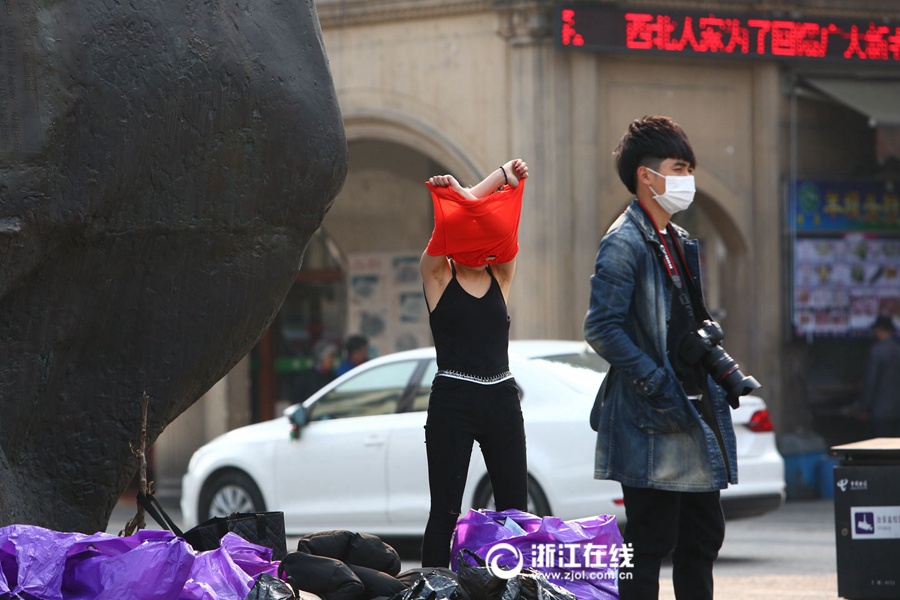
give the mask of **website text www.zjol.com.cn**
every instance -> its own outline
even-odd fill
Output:
[[[518,575],[524,567],[528,566],[541,572],[551,581],[607,580],[628,579],[632,577],[632,572],[621,570],[632,567],[633,551],[631,544],[555,543],[531,544],[530,553],[526,556],[520,548],[509,543],[499,543],[491,546],[484,559],[493,575],[508,580]]]

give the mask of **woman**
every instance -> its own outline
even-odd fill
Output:
[[[425,429],[431,503],[422,549],[422,567],[448,567],[451,539],[460,511],[473,442],[478,440],[491,481],[497,510],[527,509],[527,476],[524,427],[517,386],[508,366],[509,317],[506,304],[515,269],[519,209],[509,210],[510,202],[521,202],[522,182],[529,175],[526,162],[516,159],[509,161],[472,188],[463,188],[452,175],[432,176],[428,182],[436,204],[435,231],[419,263],[437,356],[438,372],[433,381]]]

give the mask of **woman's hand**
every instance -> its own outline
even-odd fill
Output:
[[[448,175],[439,175],[433,176],[428,179],[428,182],[432,185],[436,187],[444,187],[459,186],[458,181],[452,175],[446,174]]]
[[[519,182],[525,179],[529,176],[528,166],[523,159],[512,159],[499,168],[490,173],[483,181],[471,188],[464,187],[450,174],[433,176],[428,179],[429,184],[435,187],[450,187],[467,199],[473,200],[484,197],[506,184],[514,188],[518,186]]]
[[[476,197],[469,189],[464,187],[451,175],[447,174],[448,175],[440,175],[429,177],[428,182],[435,187],[450,187],[467,199],[476,199]]]
[[[513,159],[502,165],[506,175],[506,180],[511,187],[517,187],[519,181],[526,179],[528,176],[528,167],[524,160],[520,159]]]

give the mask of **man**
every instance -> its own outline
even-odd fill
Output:
[[[874,437],[900,437],[900,399],[898,395],[900,387],[900,343],[895,336],[895,328],[892,318],[886,314],[877,317],[872,326],[875,342],[869,351],[862,394],[862,406],[864,419],[869,421],[871,432]]]
[[[313,366],[297,374],[292,382],[291,395],[291,403],[303,402],[335,378],[334,365],[339,348],[334,344],[325,340],[319,340],[314,345],[312,351]]]
[[[669,222],[672,215],[686,208],[693,201],[695,155],[684,131],[668,117],[646,117],[631,123],[615,152],[618,176],[635,198],[601,240],[591,284],[591,303],[584,322],[584,337],[611,366],[598,394],[598,402],[590,421],[598,433],[594,477],[622,483],[627,520],[623,541],[633,549],[633,566],[622,568],[618,586],[621,600],[658,598],[660,561],[672,553],[674,591],[678,599],[713,599],[712,567],[724,538],[724,519],[719,498],[720,490],[737,481],[735,441],[729,406],[723,390],[714,384],[698,361],[682,359],[678,348],[694,339],[702,321],[709,319],[702,297],[698,244],[683,229]]]
[[[368,360],[369,358],[368,340],[365,336],[359,335],[351,335],[346,342],[346,355],[344,359],[338,366],[335,375],[340,376]]]

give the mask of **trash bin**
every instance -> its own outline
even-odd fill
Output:
[[[827,454],[821,457],[817,466],[817,477],[819,493],[819,497],[826,499],[834,499],[834,469],[839,463],[838,459]]]
[[[839,596],[850,600],[900,598],[900,490],[900,438],[877,438],[833,447],[830,451],[840,460],[834,470],[834,500],[838,589]]]
[[[788,501],[818,498],[820,496],[819,473],[819,464],[823,458],[827,457],[827,445],[822,437],[814,433],[803,431],[799,431],[783,435],[779,440],[779,452],[783,455],[785,470],[786,496]]]

